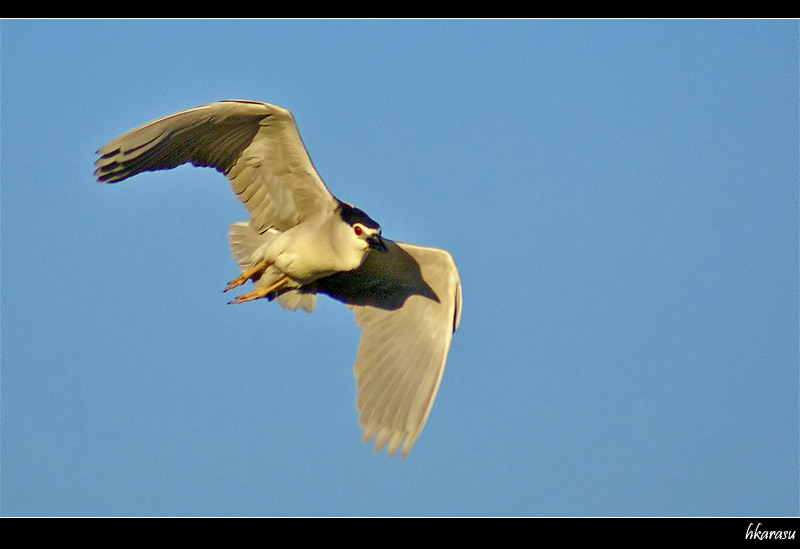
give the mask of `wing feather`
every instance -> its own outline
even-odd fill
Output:
[[[357,407],[366,442],[375,436],[375,450],[379,451],[388,444],[387,453],[390,457],[402,446],[402,458],[406,457],[416,441],[426,422],[440,385],[451,340],[460,315],[461,291],[457,270],[450,254],[441,250],[394,242],[419,265],[422,279],[433,295],[424,291],[409,292],[401,307],[388,308],[372,305],[351,305],[362,333],[354,369],[357,387]],[[370,253],[374,261],[381,261],[381,254]],[[373,275],[377,275],[381,270],[372,264]]]
[[[251,225],[260,233],[274,227],[284,232],[307,217],[336,208],[336,200],[321,180],[307,153],[290,112],[280,107],[255,101],[222,101],[197,107],[163,117],[126,132],[99,149],[95,175],[100,182],[114,183],[146,171],[170,169],[186,163],[202,167],[213,167],[229,178],[233,191],[249,212]]]

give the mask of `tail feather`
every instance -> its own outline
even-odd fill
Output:
[[[315,306],[316,294],[303,289],[292,289],[281,293],[275,298],[284,309],[296,310],[300,308],[309,313],[313,312]]]
[[[278,235],[277,231],[270,230],[261,235],[247,223],[240,222],[231,224],[228,238],[231,252],[241,270],[257,263],[254,257],[255,252],[262,246],[270,243]]]

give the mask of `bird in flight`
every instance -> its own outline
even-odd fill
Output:
[[[328,295],[351,308],[362,331],[354,368],[357,391],[356,405],[365,443],[373,439],[376,452],[386,447],[390,458],[402,447],[401,456],[405,459],[425,425],[440,384],[453,334],[460,321],[462,300],[460,280],[453,258],[447,251],[384,239],[380,225],[361,210],[334,197],[318,175],[303,144],[291,113],[282,107],[250,100],[229,100],[206,104],[160,118],[122,134],[97,150],[95,177],[101,183],[115,183],[146,171],[170,169],[186,163],[201,167],[213,167],[227,177],[234,193],[249,212],[249,221],[232,223],[228,236],[231,251],[241,273],[225,285],[226,292],[252,281],[252,288],[230,301],[233,305],[260,299],[275,300],[286,309],[313,311],[317,294]]]

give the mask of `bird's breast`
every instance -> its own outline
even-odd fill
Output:
[[[349,247],[336,247],[334,241],[327,232],[308,225],[300,225],[287,231],[274,241],[267,251],[268,259],[275,267],[301,284],[308,284],[320,278],[342,271],[348,271],[359,267],[363,261],[366,252]]]

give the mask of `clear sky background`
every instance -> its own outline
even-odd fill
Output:
[[[3,515],[288,515],[779,516],[798,515],[798,21],[4,21],[0,26],[2,324],[0,510]],[[230,223],[248,218],[220,173],[189,167],[143,175],[111,187],[93,182],[94,150],[122,132],[165,114],[230,97],[263,100],[292,109],[311,157],[330,190],[380,221],[388,238],[446,248],[456,259],[464,290],[464,310],[439,393],[425,430],[407,460],[388,459],[360,442],[352,367],[360,334],[347,308],[323,296],[312,316],[263,302],[228,307],[222,288],[237,272],[225,238]]]

